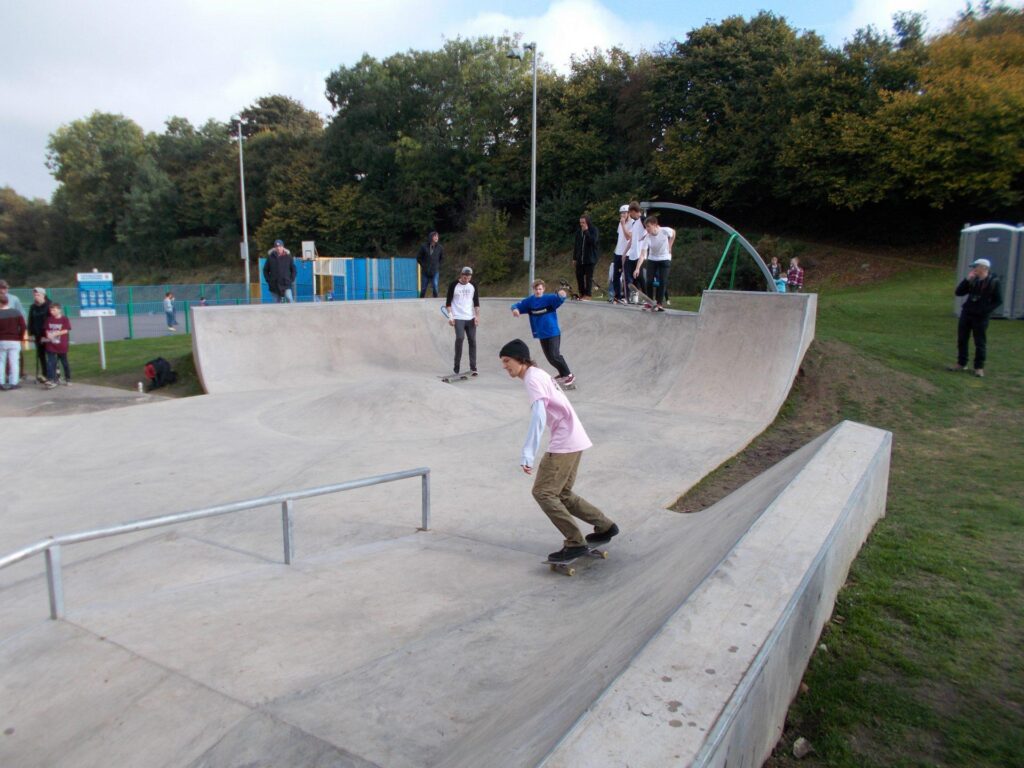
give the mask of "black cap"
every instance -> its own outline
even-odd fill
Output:
[[[525,363],[531,359],[528,345],[522,340],[517,338],[505,344],[501,349],[499,353],[499,357],[507,357],[515,359]]]

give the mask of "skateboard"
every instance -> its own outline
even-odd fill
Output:
[[[608,551],[599,549],[595,547],[588,547],[587,551],[583,554],[570,560],[555,562],[548,560],[543,561],[543,563],[549,565],[551,572],[559,572],[567,576],[572,576],[576,574],[576,569],[573,564],[582,559],[607,559],[609,555]]]
[[[441,306],[440,309],[441,313],[445,318],[446,320],[450,320],[451,316],[448,311],[446,306]]]
[[[577,388],[575,381],[571,384],[565,384],[560,381],[556,379],[553,379],[558,387],[563,391],[575,391]]]
[[[442,375],[438,377],[445,383],[452,383],[456,381],[462,381],[471,378],[471,373],[457,373],[459,374],[451,373],[453,374]]]
[[[648,296],[633,284],[629,286],[628,304],[640,304],[643,311],[654,311],[655,301]]]
[[[564,290],[567,294],[569,299],[575,301],[580,301],[581,297],[578,293],[574,292],[569,282],[564,279],[560,278],[559,281],[560,286],[559,290]]]

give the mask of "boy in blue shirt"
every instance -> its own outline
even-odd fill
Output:
[[[566,386],[573,384],[575,378],[560,351],[560,330],[557,319],[556,309],[565,301],[567,294],[563,289],[554,294],[545,294],[545,282],[539,279],[533,282],[533,295],[527,297],[512,306],[512,315],[517,317],[526,312],[529,316],[532,334],[540,343],[546,359],[559,372],[555,380]]]

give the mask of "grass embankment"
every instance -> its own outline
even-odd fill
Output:
[[[992,321],[986,379],[943,370],[955,360],[956,321],[952,314],[951,278],[945,271],[915,270],[882,283],[820,295],[816,338],[792,393],[777,422],[747,449],[678,502],[681,509],[702,507],[841,419],[854,419],[894,432],[887,516],[879,522],[856,560],[830,620],[804,679],[805,686],[790,710],[785,734],[768,765],[777,768],[796,766],[1024,766],[1024,508],[1024,322]],[[791,744],[801,736],[812,742],[814,753],[800,761],[791,756]]]
[[[943,370],[954,359],[956,322],[952,314],[951,280],[948,270],[914,269],[887,281],[819,295],[817,336],[790,397],[775,424],[744,451],[678,502],[681,509],[710,503],[844,417],[893,431],[894,441],[887,516],[878,523],[854,565],[821,640],[828,650],[816,651],[805,678],[806,688],[791,707],[786,731],[769,766],[791,768],[790,746],[798,736],[808,738],[816,751],[798,763],[802,766],[1021,766],[1024,762],[1024,509],[1024,322],[992,321],[989,336],[990,359],[985,380]],[[95,344],[71,348],[77,379],[133,388],[147,359],[160,355],[169,360],[182,378],[166,394],[198,393],[187,336],[108,343],[108,371],[99,372]]]
[[[180,397],[203,394],[195,371],[190,335],[178,335],[143,339],[110,341],[105,343],[106,371],[101,369],[97,344],[72,345],[69,349],[69,360],[74,381],[126,389],[135,389],[139,381],[144,381],[144,366],[150,360],[160,356],[166,359],[179,377],[175,384],[156,391],[161,394]]]

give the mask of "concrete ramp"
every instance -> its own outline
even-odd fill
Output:
[[[577,738],[583,752],[556,752],[563,760],[586,760],[585,715],[603,700],[702,585],[734,577],[722,570],[762,516],[833,437],[807,448],[735,502],[688,517],[669,512],[663,506],[743,447],[775,417],[814,332],[814,295],[706,294],[700,313],[652,314],[600,304],[566,304],[560,312],[564,351],[581,385],[570,395],[596,445],[585,456],[576,490],[606,511],[623,528],[607,559],[569,579],[549,572],[540,562],[561,540],[530,497],[530,481],[517,466],[529,412],[521,384],[501,371],[496,352],[511,337],[529,338],[527,319],[512,319],[506,299],[483,301],[478,379],[450,385],[436,379],[451,368],[452,332],[433,301],[215,308],[194,311],[194,349],[207,396],[75,417],[4,420],[5,431],[20,444],[45,446],[46,461],[63,469],[46,478],[47,506],[36,505],[38,454],[3,464],[0,481],[12,503],[0,550],[10,551],[47,535],[418,466],[432,467],[433,530],[417,533],[419,488],[410,481],[297,504],[293,566],[280,565],[280,520],[276,508],[181,526],[169,533],[95,542],[64,552],[67,621],[48,622],[40,562],[25,562],[0,574],[0,686],[18,695],[0,700],[0,727],[14,729],[0,743],[0,765],[108,765],[114,752],[133,765],[533,766]],[[763,646],[763,634],[743,646]]]

